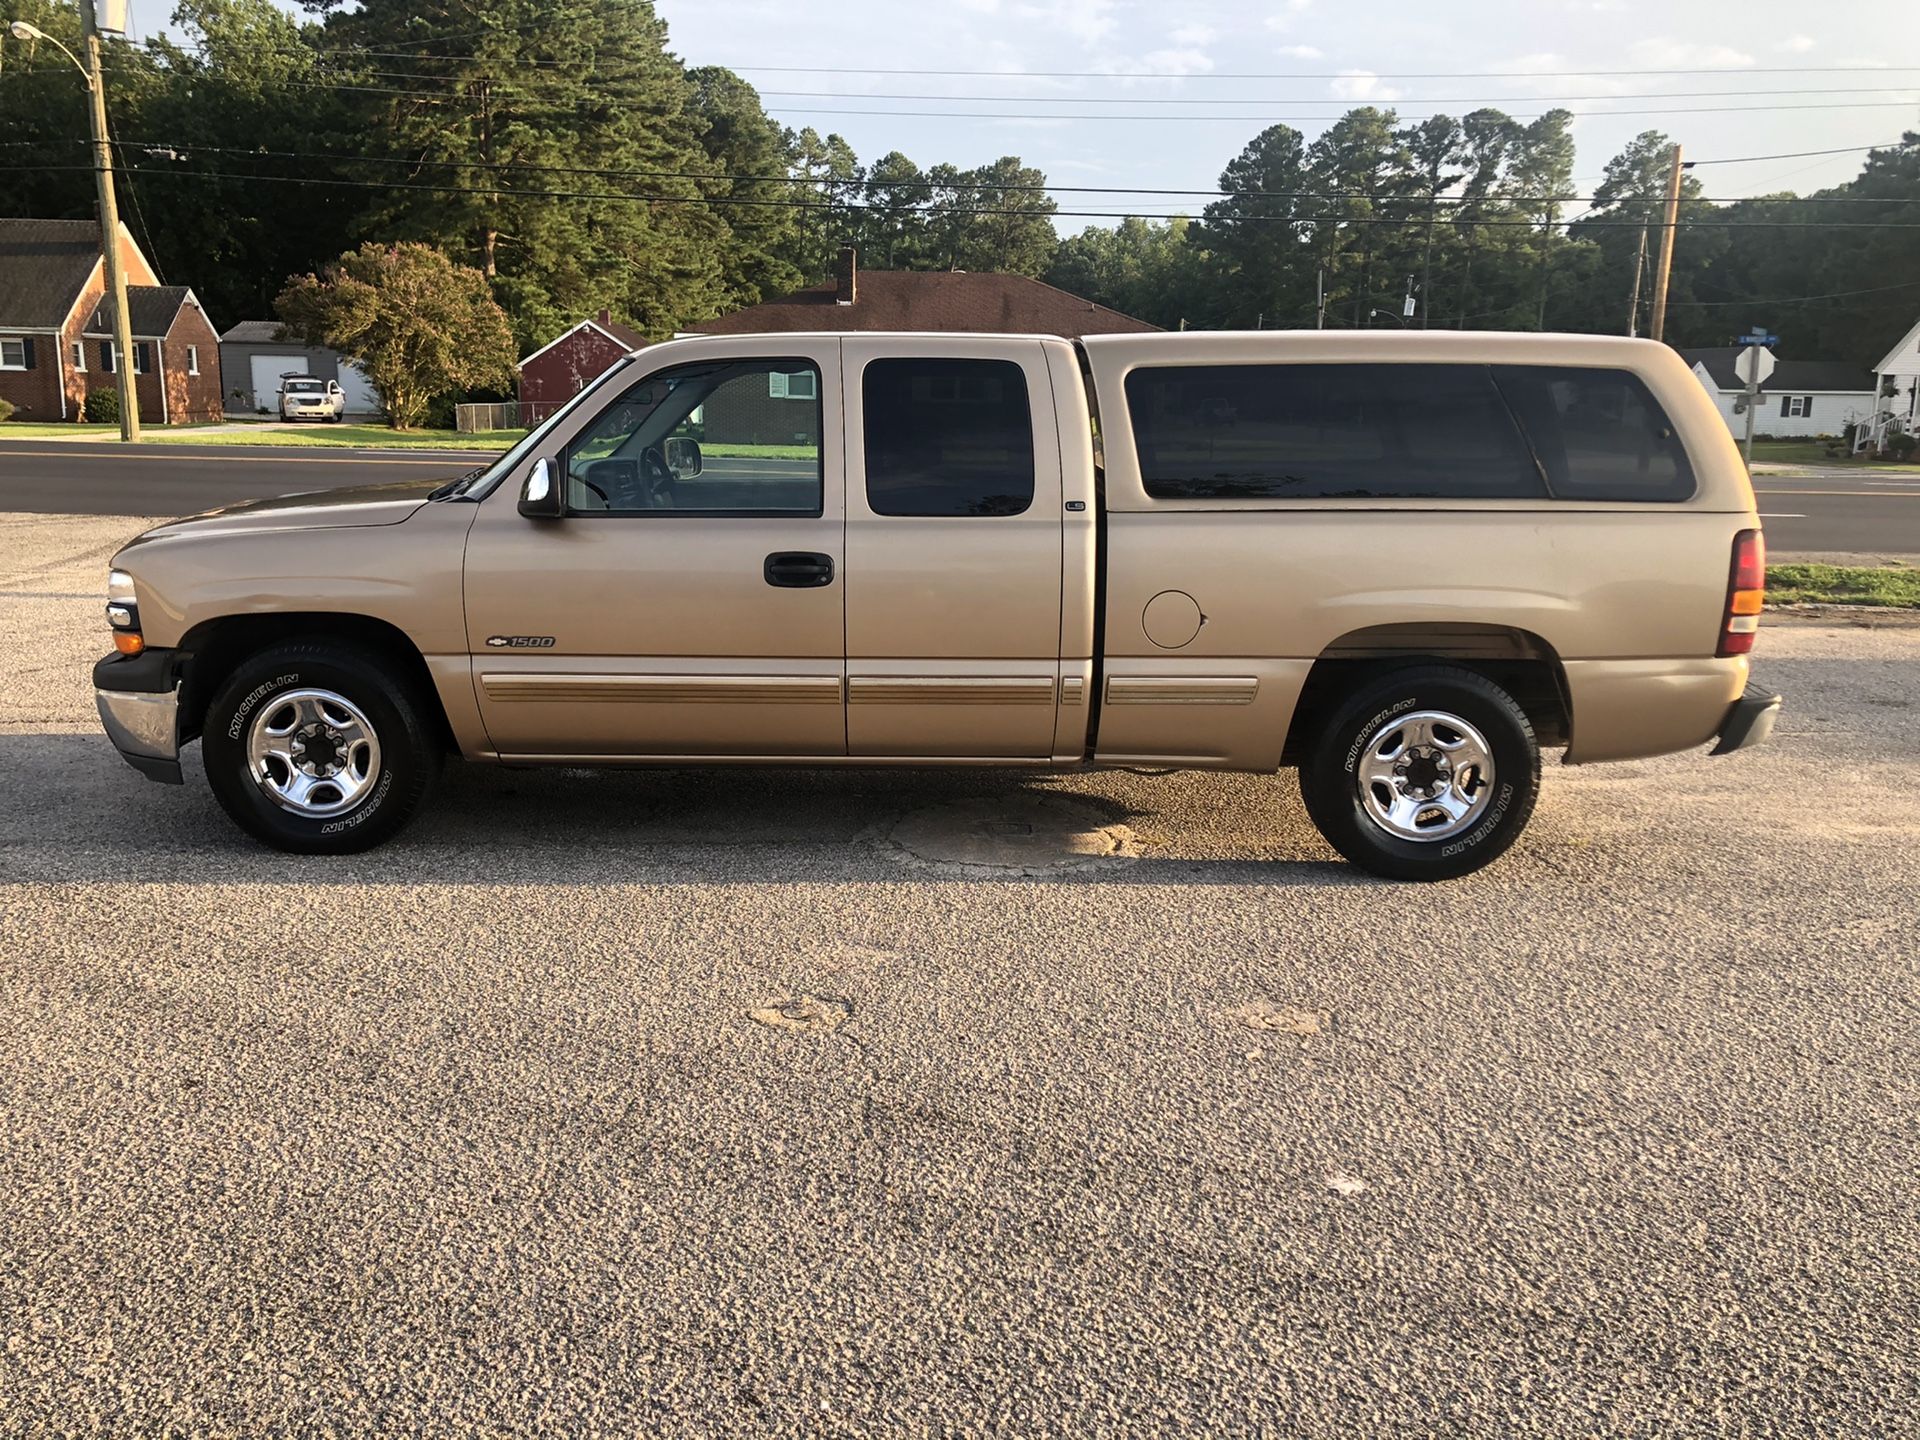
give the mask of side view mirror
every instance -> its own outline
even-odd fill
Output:
[[[539,519],[558,519],[565,515],[565,505],[560,471],[557,461],[551,458],[542,458],[536,462],[524,483],[518,503],[518,512],[525,517]]]
[[[694,439],[677,437],[667,439],[664,444],[664,457],[670,471],[678,478],[687,478],[697,476],[702,473],[703,459],[700,444]]]

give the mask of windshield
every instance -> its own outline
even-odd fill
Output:
[[[323,389],[321,382],[314,380],[288,381],[284,387],[288,393],[318,393]]]
[[[475,473],[470,482],[461,484],[456,493],[478,500],[483,499],[564,419],[604,388],[608,382],[628,369],[630,361],[623,359],[611,367],[596,380],[516,443],[497,460]]]

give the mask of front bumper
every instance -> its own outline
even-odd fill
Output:
[[[1711,755],[1717,756],[1764,743],[1771,735],[1783,701],[1780,695],[1750,688],[1729,708]]]
[[[171,784],[182,784],[178,719],[181,683],[176,673],[174,652],[154,649],[132,658],[112,653],[94,666],[96,702],[105,732],[125,760],[149,779]]]

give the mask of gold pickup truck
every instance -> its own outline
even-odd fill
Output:
[[[1645,341],[1573,336],[1271,332],[1061,338],[940,334],[750,335],[679,340],[634,352],[493,464],[437,486],[409,483],[282,497],[158,526],[114,557],[107,602],[117,648],[94,669],[100,714],[117,748],[149,778],[179,782],[181,746],[198,736],[211,789],[238,824],[271,845],[314,854],[359,850],[392,837],[427,798],[446,754],[506,765],[984,765],[1043,769],[1149,765],[1261,772],[1297,766],[1307,812],[1352,862],[1396,879],[1440,879],[1478,869],[1510,845],[1534,809],[1543,746],[1576,763],[1756,744],[1770,732],[1780,699],[1746,688],[1764,581],[1760,529],[1745,468],[1709,398],[1673,352]]]

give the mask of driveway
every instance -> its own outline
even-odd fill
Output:
[[[0,1433],[804,1434],[1877,1435],[1907,1431],[1920,1381],[1920,1234],[1912,1188],[1920,1157],[1920,629],[1826,623],[1765,630],[1759,671],[1790,700],[1772,747],[1550,773],[1529,834],[1490,871],[1441,887],[1390,886],[1341,866],[1305,823],[1291,779],[1126,772],[1046,780],[994,774],[450,772],[435,809],[397,845],[325,862],[257,850],[219,815],[191,758],[185,788],[146,784],[96,734],[85,667],[104,646],[98,588],[128,521],[0,515],[0,624],[11,662],[0,700],[0,1145]]]

